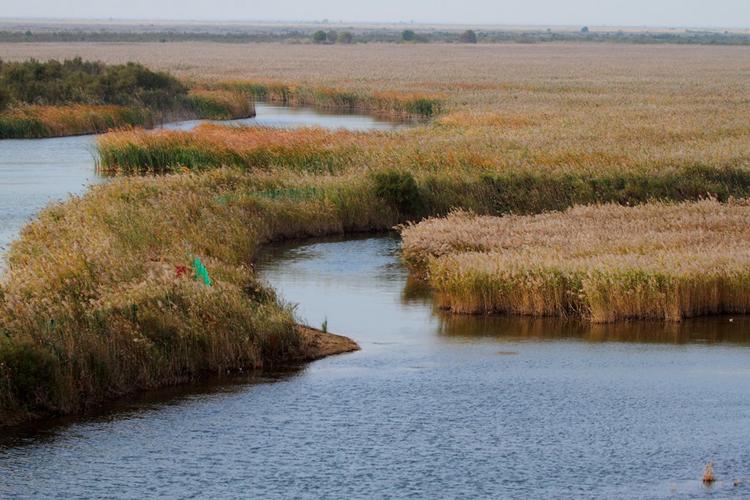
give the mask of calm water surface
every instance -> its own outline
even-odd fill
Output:
[[[0,257],[8,244],[16,238],[21,227],[36,213],[51,202],[64,200],[71,195],[83,194],[88,186],[104,181],[95,172],[95,135],[73,137],[24,140],[0,140]],[[294,128],[309,126],[355,130],[386,130],[400,128],[404,124],[386,121],[367,116],[352,114],[329,114],[305,108],[289,108],[261,103],[256,103],[257,117],[249,119],[215,122],[231,126],[236,125]],[[166,124],[165,128],[188,130],[203,122],[198,120]],[[0,259],[0,272],[4,265]]]
[[[314,326],[328,320],[330,330],[350,335],[361,344],[361,352],[321,360],[304,368],[251,383],[201,386],[193,394],[143,400],[104,416],[6,435],[0,442],[0,497],[113,497],[402,498],[589,498],[750,497],[750,320],[724,317],[667,326],[646,323],[592,328],[550,320],[446,316],[434,309],[427,292],[410,282],[398,258],[398,239],[381,237],[271,248],[259,261],[258,270],[288,301],[299,304],[298,315]],[[720,482],[709,490],[699,483],[702,467],[712,459]]]
[[[450,317],[436,311],[425,289],[409,281],[398,257],[398,240],[382,237],[271,248],[258,263],[259,272],[290,302],[298,304],[298,315],[315,327],[327,319],[330,330],[348,335],[361,343],[362,352],[326,359],[298,369],[158,392],[107,407],[97,416],[59,421],[0,434],[0,498],[115,497],[401,498],[594,497],[603,498],[750,497],[750,320],[742,318],[714,318],[667,326],[645,323],[591,327],[557,321],[494,317]],[[93,136],[0,142],[0,245],[6,245],[40,208],[101,181],[94,173]],[[236,122],[274,126],[316,125],[362,129],[392,128],[396,125],[358,116],[338,116],[259,105],[257,119]],[[698,482],[704,464],[713,459],[720,482],[708,490]],[[191,128],[196,122],[170,124],[172,128]]]

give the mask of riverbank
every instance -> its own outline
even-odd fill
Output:
[[[196,118],[221,120],[251,117],[255,115],[253,97],[248,92],[236,89],[208,89],[201,86],[184,84],[168,73],[155,71],[135,63],[109,65],[99,62],[84,61],[77,57],[61,61],[53,60],[42,62],[32,59],[22,62],[0,62],[0,139],[61,137],[99,133],[116,128],[131,127],[151,128],[164,122]]]
[[[258,281],[248,264],[261,244],[271,241],[392,226],[398,220],[396,212],[376,196],[372,180],[354,184],[328,179],[221,169],[198,175],[177,175],[154,178],[123,178],[95,187],[83,196],[46,209],[22,231],[21,238],[12,244],[0,296],[0,360],[0,406],[5,414],[70,414],[119,395],[188,381],[206,373],[239,369],[266,368],[306,357],[304,337],[295,328],[293,310],[277,301],[274,293]],[[211,285],[193,280],[189,267],[198,256],[210,273]],[[298,198],[284,196],[283,192],[313,186],[315,195]],[[283,193],[275,198],[264,194],[274,187]],[[333,349],[324,343],[317,347],[322,354]]]

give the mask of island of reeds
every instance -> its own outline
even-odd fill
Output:
[[[8,62],[0,60],[0,139],[13,138],[35,138],[98,133],[125,126],[152,127],[157,123],[184,118],[228,119],[254,116],[253,99],[247,93],[234,90],[191,88],[166,72],[154,71],[135,63],[109,65],[75,58],[67,60]]]
[[[524,216],[478,216],[465,212],[454,212],[443,218],[429,219],[402,229],[405,262],[435,288],[438,305],[457,313],[507,313],[537,316],[554,316],[580,318],[598,323],[632,319],[679,321],[700,315],[730,313],[745,314],[750,310],[750,206],[746,200],[720,203],[714,200],[665,204],[656,202],[630,207],[615,204],[579,206],[564,211]]]
[[[12,246],[0,292],[0,424],[40,414],[74,413],[121,394],[200,378],[207,374],[271,366],[304,357],[308,347],[291,311],[254,274],[251,260],[260,246],[271,241],[386,229],[431,217],[445,217],[405,229],[405,251],[410,264],[433,281],[444,306],[473,312],[500,311],[569,315],[599,321],[641,317],[668,319],[718,312],[742,312],[747,292],[742,267],[750,186],[750,105],[743,87],[750,61],[736,46],[685,50],[673,47],[622,48],[626,58],[608,48],[575,47],[576,58],[565,57],[570,46],[504,47],[502,52],[430,46],[354,46],[329,54],[323,46],[272,47],[253,50],[267,74],[261,76],[248,64],[233,74],[246,49],[208,46],[196,52],[196,68],[217,77],[203,88],[213,91],[242,90],[283,102],[421,116],[417,125],[392,132],[367,133],[313,129],[281,130],[204,125],[191,131],[112,131],[99,139],[99,169],[115,177],[82,196],[45,209]],[[163,68],[175,68],[171,52],[141,53]],[[194,279],[190,265],[198,257],[211,275],[211,284]],[[291,62],[315,54],[304,71]]]

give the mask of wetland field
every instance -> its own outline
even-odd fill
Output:
[[[0,218],[5,251],[0,294],[0,469],[0,496],[107,496],[113,492],[95,478],[107,474],[126,496],[159,495],[366,497],[660,497],[747,496],[750,477],[749,300],[750,147],[750,46],[580,43],[510,44],[248,44],[186,41],[161,43],[0,43],[0,81],[25,82],[24,65],[46,68],[44,80],[86,78],[88,92],[60,94],[65,85],[38,86],[41,99],[10,88],[0,123],[43,123],[19,138],[98,133],[78,138],[0,140],[0,185],[10,216]],[[23,175],[28,146],[28,165],[61,178],[52,186]],[[118,98],[108,91],[130,70],[137,84]],[[100,119],[125,108],[138,110],[138,120]],[[700,482],[709,462],[719,481]],[[55,471],[69,471],[61,487]],[[72,108],[87,120],[70,119]]]

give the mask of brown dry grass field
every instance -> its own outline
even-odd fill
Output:
[[[611,165],[630,166],[668,162],[726,164],[750,158],[750,125],[746,117],[750,111],[750,47],[662,46],[571,44],[466,46],[458,45],[398,45],[374,44],[347,46],[192,43],[165,44],[0,44],[0,59],[84,57],[118,64],[131,59],[190,79],[271,81],[358,90],[440,92],[447,96],[443,123],[471,126],[470,132],[432,130],[421,139],[429,146],[454,141],[454,151],[484,151],[482,160],[496,165],[513,166],[525,163],[544,166],[598,168]]]

